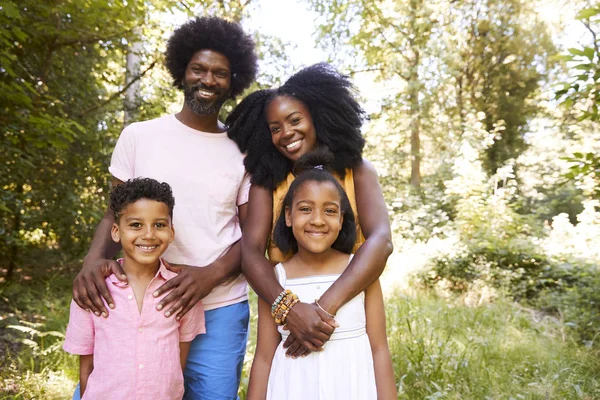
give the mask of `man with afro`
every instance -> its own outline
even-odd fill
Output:
[[[127,126],[121,134],[114,150],[109,168],[113,186],[137,177],[147,177],[170,183],[178,205],[174,214],[173,225],[178,235],[163,256],[166,266],[179,274],[152,294],[156,296],[171,291],[156,307],[168,318],[180,318],[195,306],[204,306],[206,319],[206,334],[197,336],[192,343],[184,376],[187,399],[236,399],[245,352],[249,315],[246,282],[240,270],[241,252],[240,246],[241,224],[245,218],[250,181],[243,164],[243,157],[235,143],[227,137],[226,128],[218,119],[219,110],[226,100],[240,94],[254,81],[257,70],[257,60],[253,39],[244,33],[239,24],[215,17],[201,17],[190,20],[175,31],[167,43],[166,65],[173,79],[173,85],[185,93],[181,112]],[[84,260],[83,268],[74,280],[73,297],[78,306],[109,319],[109,309],[115,306],[105,283],[105,278],[112,273],[126,281],[123,270],[113,259],[120,249],[111,239],[110,232],[115,215],[108,209],[95,232],[91,247]]]

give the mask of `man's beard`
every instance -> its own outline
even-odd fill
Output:
[[[208,88],[201,84],[193,86],[184,84],[184,96],[185,102],[190,108],[193,113],[199,116],[205,116],[218,114],[223,104],[229,98],[229,92],[225,92],[221,90],[216,90]],[[198,89],[201,89],[214,92],[218,95],[214,100],[208,101],[196,97],[195,94]]]

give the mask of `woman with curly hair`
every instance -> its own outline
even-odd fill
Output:
[[[276,310],[280,310],[282,305],[290,308],[278,322],[287,326],[291,333],[284,346],[288,348],[287,354],[296,357],[321,349],[337,325],[334,318],[336,311],[375,281],[380,275],[392,250],[391,233],[387,209],[374,167],[361,155],[365,143],[360,131],[364,116],[364,112],[353,96],[353,87],[349,79],[327,64],[321,63],[306,68],[293,75],[282,87],[258,91],[245,98],[227,118],[228,134],[246,155],[244,163],[252,178],[247,214],[242,239],[242,268],[247,279],[259,296]],[[353,251],[355,255],[346,270],[324,294],[312,304],[293,301],[293,293],[286,292],[276,278],[273,265],[288,260],[292,254],[283,254],[271,238],[275,219],[280,213],[281,202],[295,178],[293,165],[300,157],[320,147],[325,147],[334,154],[332,169],[348,196],[356,219],[357,241]]]

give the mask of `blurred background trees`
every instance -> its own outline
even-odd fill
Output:
[[[404,270],[418,271],[412,285],[478,300],[506,298],[558,322],[562,340],[597,352],[600,327],[599,295],[600,235],[600,5],[597,1],[483,0],[297,0],[315,13],[314,47],[320,49],[336,67],[353,78],[370,118],[365,125],[366,155],[377,167],[392,221],[396,251],[386,272],[386,281],[406,281]],[[278,37],[266,35],[266,23],[285,26],[294,15],[275,15],[258,27],[253,13],[263,0],[175,2],[158,0],[122,1],[59,0],[51,2],[5,0],[0,3],[0,125],[2,134],[0,152],[0,268],[0,317],[16,285],[2,287],[2,281],[24,282],[23,269],[53,280],[55,276],[72,278],[106,206],[109,156],[125,123],[147,119],[178,110],[181,100],[162,64],[166,38],[180,22],[194,15],[220,15],[241,22],[256,37],[261,62],[259,80],[249,91],[277,84],[304,65],[292,64],[295,48]],[[413,399],[444,392],[424,379],[418,386],[409,372],[401,381],[421,391]],[[593,391],[581,392],[577,382],[569,393],[595,398]],[[230,101],[221,111],[224,117],[236,103]],[[71,266],[56,273],[52,267]],[[61,294],[68,300],[68,288]]]

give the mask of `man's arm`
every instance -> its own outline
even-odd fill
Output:
[[[356,296],[379,278],[393,249],[389,219],[387,208],[378,179],[376,171],[370,162],[364,159],[360,166],[353,168],[357,209],[361,227],[366,240],[360,247],[344,272],[321,297],[319,301],[320,305],[332,314],[336,314],[340,307]]]
[[[96,229],[90,248],[84,260],[82,268],[74,280],[73,285],[73,298],[79,307],[90,310],[97,315],[108,316],[108,311],[104,305],[102,298],[106,301],[110,308],[114,308],[114,302],[105,282],[105,278],[114,273],[121,281],[126,281],[126,277],[120,265],[113,259],[121,248],[120,244],[113,241],[110,234],[114,221],[114,214],[108,207],[103,218]],[[123,182],[113,176],[111,183],[113,188]]]
[[[94,367],[93,360],[93,354],[88,355],[80,355],[79,359],[80,361],[80,396],[82,398],[87,386],[88,379],[92,372]]]
[[[189,352],[191,346],[191,342],[181,342],[179,343],[180,353],[180,359],[182,372],[186,370],[185,369]]]
[[[156,309],[161,310],[171,303],[173,305],[165,312],[165,316],[169,317],[177,313],[176,317],[179,321],[199,301],[205,297],[217,286],[228,280],[238,276],[241,271],[241,242],[237,241],[223,256],[206,266],[200,267],[178,264],[170,264],[165,261],[165,266],[172,271],[178,273],[178,276],[168,281],[152,294],[156,297],[170,290],[172,291],[159,302]],[[238,206],[238,217],[243,228],[246,219],[247,209],[247,204]]]

